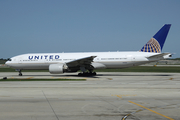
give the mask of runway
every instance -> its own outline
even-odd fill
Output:
[[[126,120],[172,120],[176,120],[180,119],[180,73],[148,73],[110,72],[98,73],[98,75],[93,77],[81,77],[77,76],[77,73],[73,73],[58,75],[52,75],[47,72],[24,72],[22,78],[67,78],[74,79],[83,78],[87,81],[36,81],[4,82],[0,82],[0,119],[3,120]],[[18,73],[16,72],[1,72],[0,75],[1,78],[5,77],[12,78],[19,78]]]

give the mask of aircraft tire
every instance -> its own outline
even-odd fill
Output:
[[[19,76],[22,76],[22,73],[19,73]]]
[[[96,72],[93,72],[92,75],[96,76],[97,75]]]
[[[78,76],[82,76],[84,74],[82,73],[78,73]]]

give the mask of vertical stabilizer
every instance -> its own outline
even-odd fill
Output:
[[[154,38],[152,38],[144,45],[140,51],[143,52],[148,52],[161,53],[163,47],[168,33],[171,26],[171,24],[166,24],[152,37]]]

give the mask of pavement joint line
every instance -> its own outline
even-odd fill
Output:
[[[45,94],[43,90],[42,92],[43,94],[48,103],[51,108],[57,119],[58,120],[59,120],[59,119],[54,110],[48,99]]]
[[[130,101],[127,102],[129,102],[143,108],[157,114],[166,118],[170,120],[175,120],[171,118],[162,114],[148,108],[134,102]]]

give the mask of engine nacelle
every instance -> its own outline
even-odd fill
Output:
[[[64,73],[64,64],[50,64],[49,67],[49,72],[52,74],[60,74]]]

